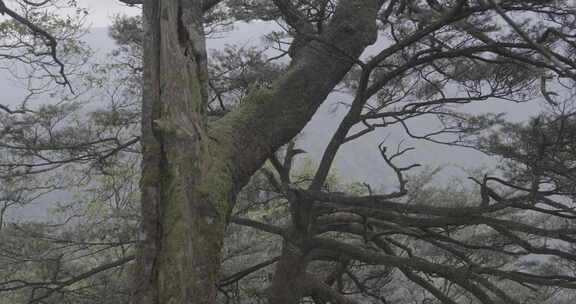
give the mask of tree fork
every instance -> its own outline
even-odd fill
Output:
[[[143,237],[136,268],[136,278],[132,303],[154,304],[177,303],[214,303],[216,295],[216,288],[220,267],[220,254],[227,217],[233,205],[233,197],[272,153],[299,133],[331,91],[357,61],[364,48],[376,40],[376,15],[384,0],[342,1],[326,31],[302,50],[302,55],[291,64],[286,74],[276,81],[271,89],[256,90],[247,97],[241,106],[208,127],[206,116],[207,89],[206,54],[202,22],[203,7],[199,1],[148,0],[144,4],[144,24],[145,28],[142,137],[143,152],[141,188],[142,192]]]

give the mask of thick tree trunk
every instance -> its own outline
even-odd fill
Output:
[[[248,96],[240,107],[208,128],[205,114],[207,77],[201,1],[187,0],[145,0],[144,5],[145,28],[142,137],[143,152],[141,189],[142,197],[143,233],[136,268],[133,304],[214,303],[220,264],[220,253],[227,216],[233,205],[233,197],[248,181],[250,177],[274,151],[297,135],[331,91],[341,80],[367,45],[376,39],[376,15],[384,0],[359,0],[341,1],[331,23],[321,37],[304,47],[285,75],[275,82],[272,89],[257,90]]]
[[[135,292],[132,300],[133,304],[204,303],[213,303],[216,295],[215,283],[218,279],[220,263],[219,255],[222,243],[227,206],[215,201],[223,196],[205,195],[203,183],[210,179],[208,172],[210,159],[205,112],[206,106],[206,60],[200,1],[157,0],[145,2],[144,9],[145,25],[144,85],[142,141],[143,147],[142,207],[144,233],[137,268]],[[224,210],[218,210],[213,206],[221,206]]]
[[[301,298],[305,295],[307,288],[305,284],[306,280],[306,269],[308,264],[301,250],[300,246],[293,244],[288,241],[284,241],[283,245],[281,258],[277,264],[273,280],[270,286],[267,290],[268,303],[273,304],[298,304]]]

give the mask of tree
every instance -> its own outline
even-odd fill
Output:
[[[186,302],[209,303],[214,301],[220,261],[216,253],[220,252],[225,226],[236,194],[271,154],[296,135],[301,130],[336,84],[343,78],[354,62],[349,58],[358,58],[366,46],[375,41],[377,28],[375,21],[382,2],[341,2],[330,23],[332,27],[323,32],[320,39],[329,42],[310,41],[310,47],[301,49],[289,71],[273,83],[273,88],[256,90],[246,97],[243,104],[208,128],[206,119],[207,83],[206,60],[202,19],[204,10],[210,8],[202,3],[179,3],[166,1],[144,3],[144,16],[147,26],[144,50],[143,161],[142,196],[143,223],[145,234],[138,267],[138,291],[133,303],[151,303]],[[303,17],[287,2],[277,1],[290,23],[307,34],[311,32],[306,24],[300,26]],[[333,48],[346,55],[335,54],[328,48]],[[241,151],[247,148],[252,152],[249,156]],[[264,134],[255,130],[267,130]]]
[[[382,157],[398,177],[398,191],[354,197],[331,192],[325,188],[327,175],[340,146],[376,128],[399,124],[410,137],[442,142],[440,135],[469,133],[484,130],[499,120],[467,116],[453,111],[449,106],[492,98],[519,101],[531,99],[539,92],[550,98],[546,83],[550,77],[574,78],[573,44],[568,17],[573,13],[562,2],[540,1],[352,1],[228,1],[218,6],[218,1],[145,1],[144,6],[144,56],[142,130],[142,188],[143,236],[138,258],[134,303],[211,303],[215,300],[223,236],[238,192],[269,158],[278,173],[276,184],[289,201],[291,225],[279,230],[270,226],[243,222],[283,236],[285,246],[268,296],[271,303],[294,303],[309,295],[317,302],[347,303],[355,301],[308,274],[307,269],[315,259],[327,259],[346,266],[350,260],[396,268],[440,301],[454,304],[453,295],[436,288],[437,281],[424,279],[421,274],[433,275],[456,285],[457,295],[472,296],[483,303],[516,302],[492,281],[492,277],[525,284],[574,288],[573,277],[564,273],[549,275],[498,268],[482,257],[482,250],[492,249],[505,257],[543,253],[571,262],[574,255],[567,249],[534,244],[524,237],[537,236],[543,243],[549,239],[573,243],[573,229],[542,227],[542,220],[518,218],[527,210],[548,213],[528,204],[538,192],[506,196],[489,187],[490,176],[478,181],[481,195],[476,206],[414,206],[400,200],[409,192],[404,174],[411,166],[398,166],[394,160],[407,150],[389,151],[381,144]],[[293,58],[282,74],[265,88],[252,88],[239,105],[218,120],[208,122],[208,77],[203,29],[203,14],[212,9],[232,14],[233,18],[283,19],[293,40],[286,53]],[[308,187],[295,187],[290,178],[290,164],[296,150],[289,148],[282,163],[273,154],[300,132],[326,98],[348,75],[354,98],[347,113],[330,142]],[[440,264],[416,249],[398,242],[396,236],[431,244],[449,253],[452,263]],[[435,114],[443,129],[417,136],[407,125],[408,118]],[[487,233],[484,244],[469,243],[460,237],[475,226],[487,226],[498,234]],[[360,58],[366,47],[376,41],[379,31],[391,42],[371,58]],[[553,204],[553,216],[566,217],[571,210],[564,205]],[[341,241],[325,236],[331,232],[347,233],[353,242]],[[524,17],[533,15],[545,25],[532,23]],[[351,134],[353,127],[362,123],[366,128]],[[449,143],[458,143],[461,138],[451,139]]]

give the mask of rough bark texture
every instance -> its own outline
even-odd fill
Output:
[[[359,0],[341,1],[334,17],[322,35],[315,38],[302,48],[284,76],[276,81],[271,89],[262,89],[252,92],[240,107],[212,125],[207,127],[206,115],[206,62],[204,40],[202,29],[202,1],[178,0],[149,0],[144,2],[145,34],[143,120],[142,132],[143,158],[142,197],[143,233],[137,267],[133,303],[143,304],[194,303],[214,303],[220,264],[220,253],[226,220],[233,203],[233,197],[272,153],[299,133],[331,91],[342,79],[366,47],[376,40],[376,15],[384,0]],[[292,275],[287,275],[281,282],[299,276],[297,271]]]
[[[307,263],[299,247],[285,241],[283,245],[282,256],[277,265],[273,280],[267,291],[268,303],[299,303],[299,300],[305,295],[307,288],[305,284]]]
[[[214,201],[215,196],[207,195],[202,189],[203,182],[209,178],[208,170],[209,164],[205,111],[206,105],[206,61],[202,23],[202,9],[199,2],[182,1],[146,1],[144,8],[146,23],[145,63],[143,113],[143,154],[142,203],[144,236],[138,267],[136,292],[132,303],[213,303],[216,294],[215,283],[218,279],[220,262],[219,255],[227,210],[217,210],[215,206],[223,206]]]
[[[231,157],[231,172],[236,182],[243,185],[273,152],[286,143],[300,132],[328,95],[355,63],[366,47],[375,42],[377,33],[376,16],[384,0],[340,1],[334,17],[327,26],[323,34],[310,41],[293,61],[285,74],[274,82],[271,89],[261,89],[253,92],[244,100],[242,105],[214,124],[210,131],[210,136],[221,143],[226,142],[229,157]]]

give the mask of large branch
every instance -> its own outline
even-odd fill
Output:
[[[249,219],[237,217],[231,217],[230,222],[240,225],[249,227],[260,230],[266,232],[278,235],[285,237],[287,237],[287,234],[285,230],[281,228],[279,228],[275,226]]]
[[[275,263],[280,260],[280,256],[278,256],[273,258],[252,266],[245,269],[232,275],[220,280],[218,284],[220,288],[230,285],[237,282],[243,278],[257,271],[270,265]]]
[[[301,131],[328,95],[350,69],[367,46],[375,42],[377,33],[376,16],[384,0],[341,1],[332,20],[323,34],[306,45],[301,51],[297,59],[293,60],[285,74],[274,82],[271,89],[260,89],[252,92],[237,109],[211,125],[210,136],[216,143],[213,152],[216,159],[214,166],[223,166],[232,176],[237,186],[243,186],[248,179],[264,162],[275,151],[294,137]]]
[[[496,303],[486,290],[478,287],[477,282],[484,285],[487,281],[485,275],[516,282],[522,284],[532,284],[542,286],[560,286],[572,289],[576,289],[576,279],[572,277],[560,275],[536,275],[524,272],[499,270],[488,267],[472,266],[474,267],[455,267],[436,263],[432,263],[420,258],[405,257],[401,257],[383,254],[375,251],[364,250],[353,245],[347,244],[332,240],[318,238],[313,240],[313,244],[314,248],[333,250],[350,258],[368,263],[374,264],[387,265],[440,276],[445,278],[459,285],[470,292],[484,303]],[[506,298],[506,300],[510,300],[507,296],[493,289],[494,286],[490,284],[490,293],[499,298]]]
[[[394,211],[402,214],[406,213],[424,215],[447,217],[454,217],[458,218],[470,216],[479,216],[484,214],[491,213],[501,210],[510,206],[508,203],[499,203],[486,207],[442,207],[426,205],[412,205],[391,201],[389,196],[385,195],[351,196],[343,194],[309,190],[301,190],[293,188],[289,191],[294,191],[303,198],[323,202],[331,202],[337,205],[352,207],[358,207],[367,208],[389,212]]]
[[[144,0],[117,0],[123,3],[131,6],[134,5],[138,5],[143,4]]]

